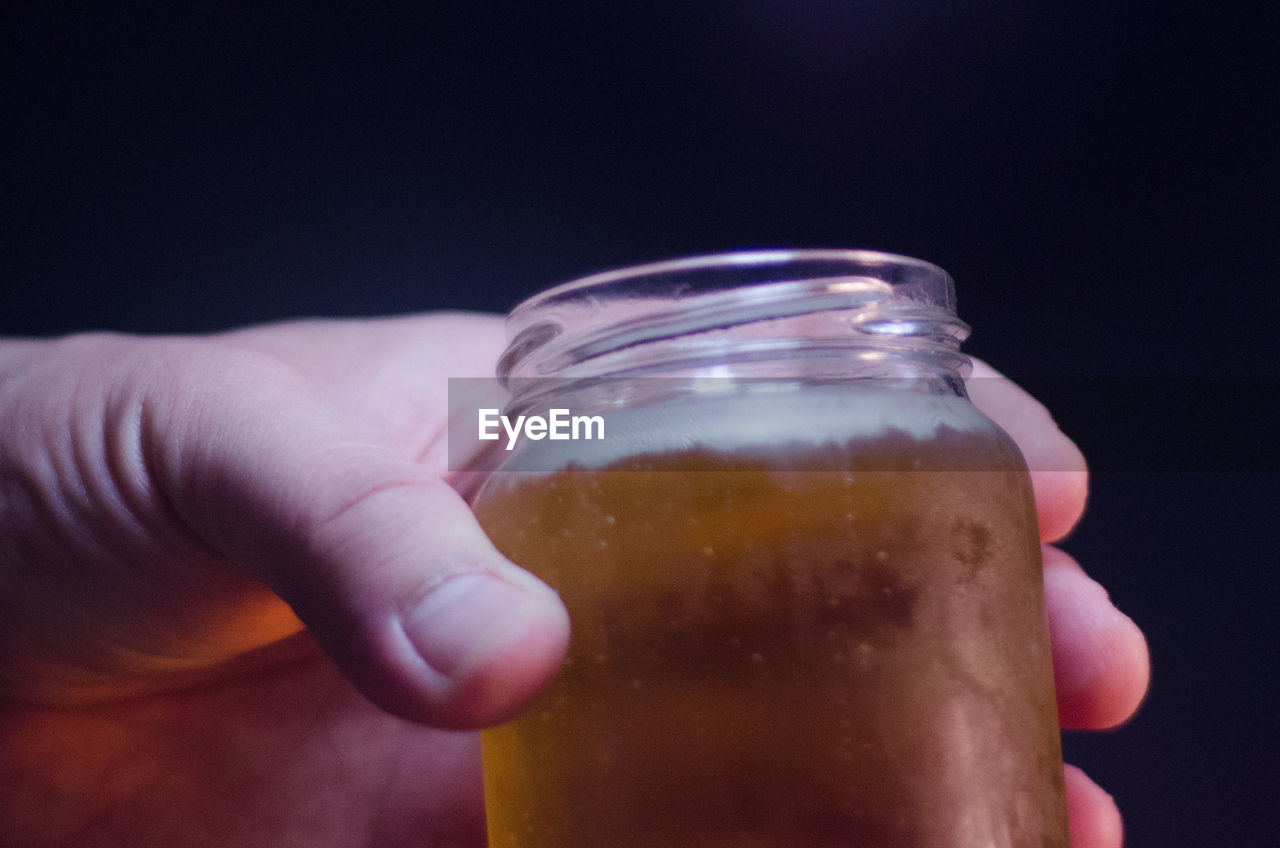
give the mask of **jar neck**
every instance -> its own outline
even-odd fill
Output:
[[[801,250],[736,253],[677,260],[592,276],[551,289],[519,305],[507,319],[510,342],[497,371],[511,393],[511,408],[533,405],[550,392],[589,391],[604,381],[643,395],[706,392],[718,381],[746,386],[768,381],[806,383],[876,381],[911,390],[962,395],[969,361],[958,349],[970,328],[955,316],[953,282],[941,268],[919,260],[868,251]]]

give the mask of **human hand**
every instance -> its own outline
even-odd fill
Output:
[[[439,315],[378,321],[306,322],[251,329],[199,339],[141,339],[99,336],[0,345],[0,605],[0,831],[18,845],[484,845],[478,749],[473,733],[433,729],[478,727],[516,713],[554,672],[568,632],[564,612],[552,592],[499,557],[449,484],[445,454],[446,376],[489,376],[502,346],[501,321],[489,316]],[[1063,726],[1101,728],[1125,719],[1146,689],[1146,651],[1141,635],[1064,554],[1046,549],[1046,587]],[[1069,469],[1078,457],[1041,408],[1006,381],[984,380],[974,400],[1017,438],[1033,467]],[[1119,844],[1119,819],[1109,798],[1077,771],[1068,770],[1068,793],[1076,848]],[[1045,541],[1065,535],[1084,509],[1083,470],[1033,474]]]
[[[502,342],[501,321],[488,316],[445,315],[374,322],[297,323],[196,339],[143,339],[103,336],[8,344],[0,352],[0,629],[0,832],[19,845],[483,845],[476,737],[425,727],[476,727],[515,713],[557,668],[568,628],[556,595],[499,557],[445,478],[446,376],[490,375]]]

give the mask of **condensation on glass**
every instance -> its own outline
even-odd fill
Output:
[[[940,268],[918,260],[864,251],[771,251],[701,257],[597,275],[541,293],[512,311],[501,373],[511,391],[512,414],[553,407],[608,414],[605,440],[522,442],[481,490],[474,509],[499,550],[559,591],[573,622],[569,653],[553,684],[520,719],[482,734],[491,848],[898,848],[1067,848],[1063,779],[1034,506],[1026,466],[1009,437],[968,402],[962,380],[968,365],[958,346],[969,329],[955,317],[952,281]]]

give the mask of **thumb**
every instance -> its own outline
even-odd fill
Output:
[[[345,448],[351,454],[336,461],[350,470],[336,473],[318,489],[327,492],[286,535],[300,554],[262,569],[268,581],[308,625],[324,649],[367,696],[392,713],[439,726],[468,727],[488,725],[510,718],[528,703],[551,677],[563,656],[568,632],[568,617],[554,591],[505,560],[493,547],[467,506],[447,484],[377,452]]]
[[[547,586],[507,561],[491,544],[463,499],[437,475],[389,448],[362,440],[328,420],[326,408],[239,385],[213,415],[186,415],[168,436],[155,439],[163,458],[155,463],[173,505],[185,522],[208,543],[270,586],[294,611],[341,670],[373,702],[398,716],[441,727],[468,728],[495,724],[517,714],[554,675],[568,642],[568,618],[559,598]]]

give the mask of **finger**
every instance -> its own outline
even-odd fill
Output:
[[[1137,709],[1146,693],[1149,681],[1149,658],[1145,638],[1134,622],[1113,606],[1102,586],[1088,577],[1076,562],[1062,551],[1046,546],[1044,550],[1044,580],[1060,721],[1064,728],[1102,729],[1115,726],[1128,719]]]
[[[494,378],[495,365],[505,346],[505,317],[485,313],[440,312],[380,319],[304,320],[231,331],[219,337],[241,349],[273,355],[293,364],[302,374],[328,386],[364,432],[378,435],[386,444],[401,445],[428,469],[439,472],[467,501],[473,500],[489,473],[462,469],[466,459],[461,450],[451,455],[447,431],[441,428],[442,410],[450,414],[502,402],[506,392]],[[493,392],[493,397],[482,395],[486,403],[466,395],[474,391]]]
[[[1046,408],[1014,383],[985,363],[975,360],[973,372],[965,385],[974,403],[1012,437],[1025,457],[1031,474],[1042,541],[1055,541],[1067,535],[1083,514],[1087,494],[1088,478],[1085,460],[1078,448],[1057,426]]]
[[[397,715],[442,727],[478,727],[506,719],[524,707],[556,671],[567,641],[567,614],[552,590],[505,560],[491,544],[460,497],[433,473],[390,448],[364,441],[323,403],[316,403],[294,373],[255,358],[229,363],[209,376],[183,414],[155,415],[149,426],[153,465],[178,514],[210,545],[268,584],[289,604],[338,666],[371,700]]]
[[[270,354],[285,360],[316,385],[323,385],[360,430],[389,444],[405,446],[409,453],[441,470],[447,466],[445,442],[440,438],[442,413],[449,408],[453,379],[495,378],[495,364],[506,345],[503,316],[475,313],[432,313],[380,319],[306,320],[238,330],[220,335],[218,340],[244,350]]]
[[[1065,768],[1065,778],[1071,848],[1120,848],[1123,841],[1123,828],[1120,813],[1112,797],[1096,784],[1078,768],[1068,764]]]

